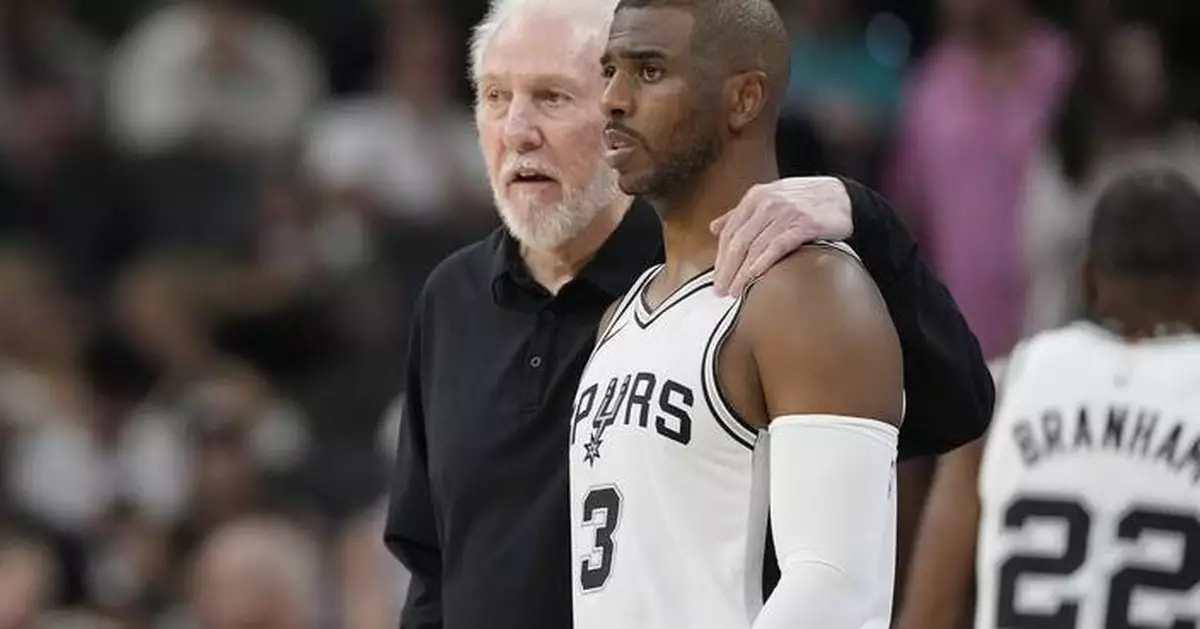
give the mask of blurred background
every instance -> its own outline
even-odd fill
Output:
[[[466,36],[485,10],[484,0],[0,0],[0,629],[39,627],[170,629],[394,629],[406,577],[380,544],[384,479],[394,440],[410,309],[426,275],[442,257],[497,226],[473,126],[464,57]],[[1170,164],[1200,179],[1199,55],[1188,38],[1200,28],[1200,3],[1178,0],[1060,0],[777,0],[792,29],[793,72],[779,148],[785,174],[848,174],[884,192],[911,226],[992,359],[1004,355],[1019,338],[1082,314],[1076,277],[1092,199],[1105,180],[1137,163]]]

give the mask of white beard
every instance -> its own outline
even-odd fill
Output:
[[[526,212],[517,211],[502,197],[497,188],[493,187],[494,199],[502,219],[509,232],[519,242],[535,250],[546,251],[557,249],[581,233],[607,207],[623,195],[620,189],[616,171],[602,164],[586,189],[582,191],[566,190],[562,200],[546,206],[535,207]]]

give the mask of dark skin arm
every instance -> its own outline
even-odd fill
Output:
[[[978,477],[985,438],[981,438],[941,457],[918,536],[908,576],[898,627],[902,629],[959,629],[970,624],[973,593],[974,565],[980,506],[978,491]]]
[[[908,570],[915,547],[916,537],[921,525],[921,519],[932,484],[938,461],[937,457],[927,456],[900,462],[897,467],[897,508],[896,571],[895,592],[902,593],[907,583]],[[898,619],[901,609],[898,598],[893,610],[893,620]]]
[[[979,477],[987,434],[939,458],[935,474],[912,553],[896,625],[900,629],[959,629],[972,625],[974,607],[975,561],[981,506],[978,490]],[[997,398],[1002,393],[1005,376],[1022,365],[1022,354],[1015,352],[997,366],[996,383]]]
[[[727,399],[748,423],[756,427],[767,426],[772,418],[794,414],[827,414],[877,420],[899,427],[903,413],[903,372],[900,345],[885,304],[870,276],[852,256],[829,247],[804,247],[769,270],[749,291],[736,328],[723,347],[719,359],[719,383]]]

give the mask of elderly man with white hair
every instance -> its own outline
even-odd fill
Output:
[[[416,309],[385,538],[389,549],[414,575],[401,625],[405,629],[563,629],[571,626],[571,561],[568,490],[568,440],[573,398],[604,310],[648,267],[662,261],[660,225],[649,207],[620,193],[615,174],[603,161],[601,96],[606,84],[599,64],[616,0],[495,0],[472,40],[472,77],[476,91],[475,115],[495,201],[505,227],[446,259],[429,277]],[[900,445],[901,458],[944,453],[984,433],[993,403],[992,384],[976,342],[946,290],[921,261],[911,238],[881,197],[854,182],[831,177],[785,179],[753,188],[736,208],[710,225],[720,242],[715,268],[718,289],[736,292],[784,256],[810,240],[848,238],[881,290],[902,341],[909,408]],[[616,421],[637,422],[651,431],[678,407],[675,402],[635,386],[613,393],[612,405],[626,410]]]

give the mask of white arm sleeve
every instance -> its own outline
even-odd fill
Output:
[[[772,528],[782,578],[753,624],[753,629],[856,629],[889,625],[895,546],[895,464],[899,431],[893,426],[879,421],[824,415],[795,415],[776,418],[769,427],[770,504]]]

